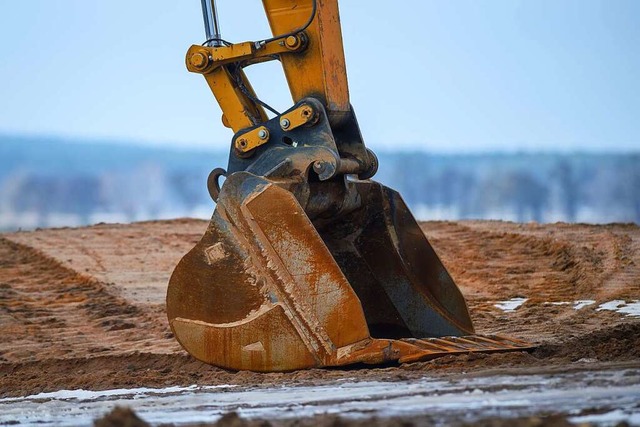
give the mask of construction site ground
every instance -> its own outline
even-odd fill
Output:
[[[533,352],[449,356],[425,362],[397,366],[320,369],[283,373],[230,372],[200,363],[184,352],[173,337],[166,321],[164,301],[167,283],[174,265],[202,236],[208,221],[184,219],[119,225],[103,224],[82,228],[49,229],[0,234],[0,424],[75,425],[88,421],[70,416],[76,410],[97,418],[117,406],[131,406],[143,420],[156,424],[208,423],[223,425],[418,425],[479,423],[485,425],[562,425],[586,421],[608,426],[622,421],[640,424],[640,226],[630,224],[593,225],[573,224],[523,224],[494,221],[424,222],[421,226],[466,298],[478,333],[507,335],[539,344]],[[135,418],[134,414],[120,408],[101,421],[105,426],[121,417]],[[153,410],[154,406],[168,409],[163,413]],[[588,401],[589,393],[602,397]],[[265,398],[282,399],[281,405]]]

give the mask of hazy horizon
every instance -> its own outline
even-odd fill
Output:
[[[122,222],[190,216],[208,219],[214,207],[206,187],[206,177],[214,167],[227,167],[228,151],[199,148],[180,150],[174,146],[164,147],[127,144],[116,146],[111,143],[73,143],[66,140],[8,139],[0,135],[0,230],[32,229],[38,227],[76,226],[101,222]],[[553,222],[558,221],[598,223],[640,221],[640,154],[546,153],[501,153],[451,154],[416,152],[378,152],[380,169],[373,179],[399,191],[418,219],[499,219],[517,221]]]

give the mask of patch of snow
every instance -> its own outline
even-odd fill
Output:
[[[621,300],[614,300],[602,304],[598,307],[597,311],[608,310],[613,311],[617,311],[618,307],[619,307],[626,304],[625,301]]]
[[[597,311],[604,311],[602,310],[614,311],[632,317],[640,317],[640,300],[635,300],[628,303],[623,300],[614,300],[601,304],[597,309]]]
[[[513,298],[509,300],[497,302],[494,306],[506,312],[512,312],[524,304],[529,298],[516,297],[518,298]]]
[[[554,302],[546,302],[543,304],[548,305],[560,306],[567,305],[573,305],[574,310],[579,310],[585,307],[595,304],[597,302],[594,300],[575,300],[577,301],[570,302],[566,301]]]
[[[594,300],[578,300],[573,302],[574,306],[573,308],[576,310],[579,310],[585,307],[595,304],[597,302]]]
[[[192,385],[185,387],[174,386],[163,388],[143,388],[121,389],[115,389],[99,391],[91,391],[82,389],[68,390],[61,390],[53,392],[46,392],[20,397],[15,397],[1,398],[0,403],[16,401],[62,400],[78,400],[82,401],[97,400],[113,397],[119,397],[134,398],[151,396],[156,395],[182,393],[190,391],[200,391],[236,387],[235,385],[202,386]]]
[[[620,409],[616,409],[605,413],[571,417],[568,420],[572,423],[580,424],[591,423],[601,425],[617,425],[618,423],[625,422],[630,425],[640,425],[640,414],[638,413],[628,412]]]

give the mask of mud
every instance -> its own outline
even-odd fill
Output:
[[[293,421],[274,423],[263,420],[245,420],[231,416],[212,425],[216,427],[266,427],[270,426],[291,427],[310,427],[314,426],[325,427],[364,427],[368,426],[375,427],[407,427],[434,426],[435,424],[428,419],[380,419],[354,420],[346,419],[336,416],[320,416],[301,422]],[[547,417],[529,417],[505,420],[501,418],[487,419],[468,424],[459,424],[460,426],[468,427],[472,426],[479,427],[573,427],[576,425],[568,421],[566,417],[560,416],[551,416]],[[593,424],[582,424],[583,427],[591,426]],[[626,424],[620,424],[616,427],[622,427]]]
[[[433,422],[428,418],[404,418],[400,419],[392,418],[373,418],[362,420],[347,419],[333,415],[323,415],[301,420],[272,421],[266,420],[249,420],[241,417],[235,412],[230,412],[221,417],[217,422],[209,424],[198,424],[199,427],[405,427],[434,426]],[[460,427],[572,427],[576,425],[570,422],[566,417],[557,415],[543,417],[530,417],[512,418],[507,420],[499,418],[484,419],[472,424],[462,423]],[[146,427],[150,425],[140,419],[134,412],[129,409],[117,407],[110,413],[95,422],[95,427],[116,427],[120,426],[137,427]],[[626,427],[627,423],[618,423],[615,427]],[[581,427],[587,427],[593,424],[581,423]]]
[[[116,406],[111,412],[94,421],[94,427],[149,427],[150,425],[140,418],[134,411],[129,408]]]
[[[251,420],[243,419],[235,413],[230,413],[213,424],[199,424],[200,427],[312,427],[419,427],[430,427],[436,425],[428,417],[414,418],[376,418],[361,420],[346,419],[338,416],[323,415],[304,420],[286,421]],[[538,416],[503,419],[505,418],[489,418],[469,423],[457,424],[462,427],[576,427],[575,423],[570,422],[565,416],[555,415],[536,417]],[[615,427],[628,427],[626,422],[615,423]],[[589,427],[595,425],[590,423],[580,423],[579,427]],[[134,423],[132,426],[138,427]]]
[[[397,366],[315,370],[275,374],[230,372],[205,365],[189,357],[173,339],[165,318],[164,301],[167,281],[176,262],[199,240],[208,222],[187,219],[119,225],[103,225],[74,229],[52,229],[7,234],[0,236],[0,354],[0,397],[17,396],[64,389],[102,390],[125,387],[153,387],[224,384],[257,386],[326,384],[341,379],[403,381],[426,376],[475,375],[510,372],[569,370],[586,365],[640,364],[640,317],[602,309],[602,304],[617,300],[629,303],[640,300],[640,227],[630,224],[592,225],[550,224],[520,224],[492,221],[428,222],[421,226],[465,296],[478,333],[502,334],[539,343],[539,348],[530,353],[450,356],[426,362]],[[527,299],[513,311],[503,311],[495,305],[513,298]],[[593,300],[592,304],[576,309],[576,301]]]

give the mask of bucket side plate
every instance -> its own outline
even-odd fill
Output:
[[[430,244],[406,205],[398,193],[374,181],[360,181],[352,184],[362,200],[362,207],[345,216],[319,226],[321,235],[361,300],[372,335],[377,338],[414,338],[469,335],[474,333],[472,322],[463,296]]]
[[[264,371],[289,370],[331,364],[338,349],[369,338],[369,333],[360,302],[316,230],[293,194],[263,178],[244,172],[238,172],[230,176],[224,184],[211,222],[201,241],[179,263],[170,280],[167,298],[167,310],[170,323],[178,341],[194,356],[208,363],[230,368]],[[254,352],[250,358],[246,353],[246,348]]]

